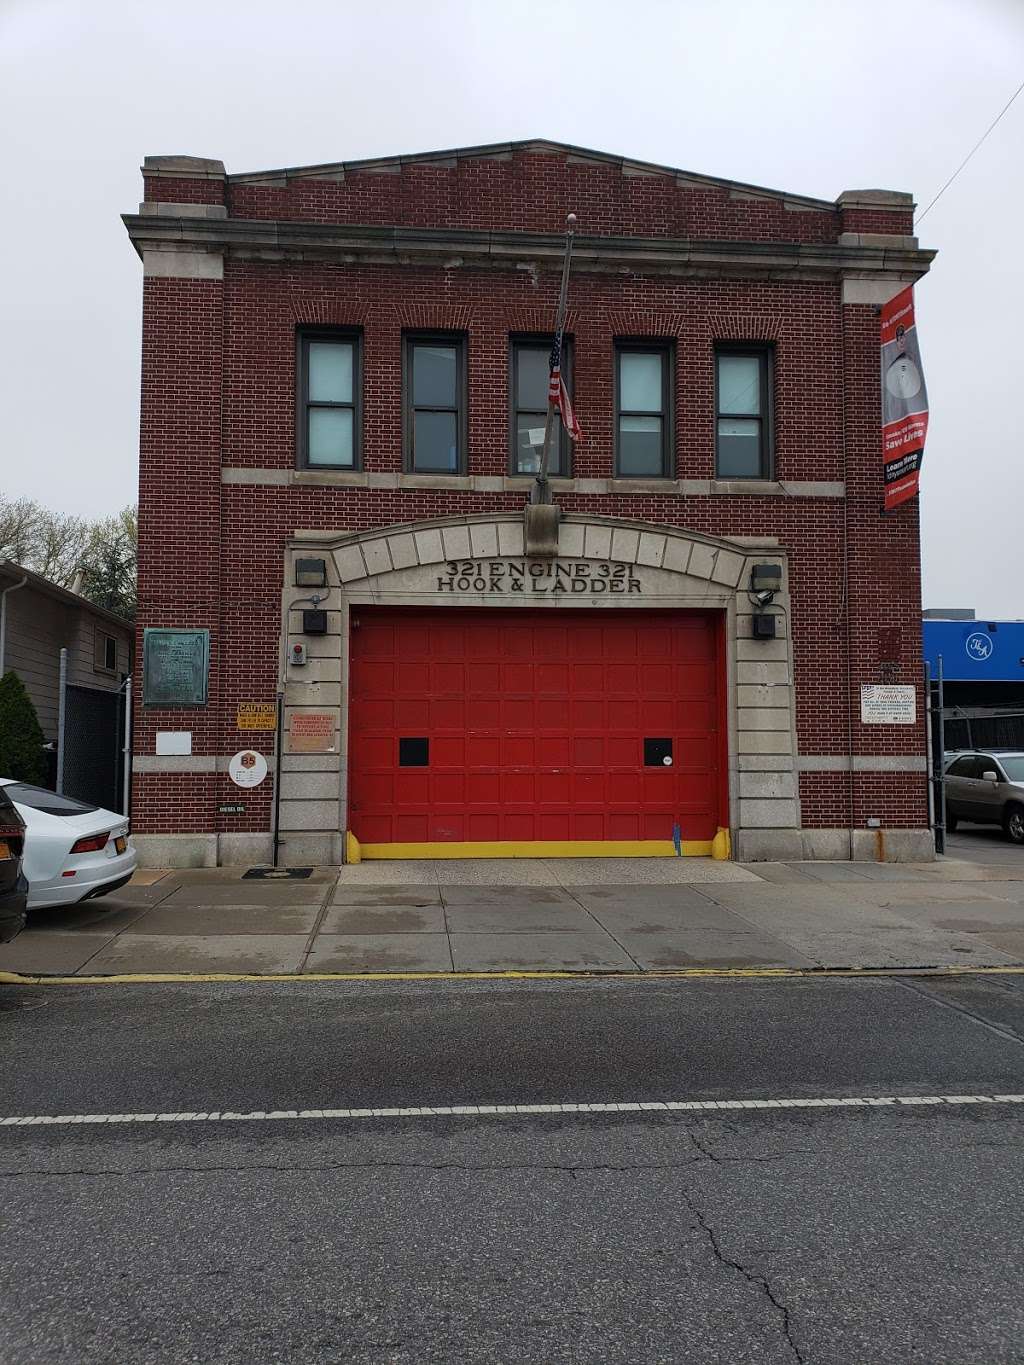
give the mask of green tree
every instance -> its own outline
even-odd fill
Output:
[[[94,521],[76,515],[56,513],[30,498],[9,499],[0,492],[0,560],[8,559],[55,584],[80,593],[90,601],[131,621],[136,611],[137,542],[137,510],[131,505],[114,515]]]
[[[80,567],[94,528],[85,518],[76,515],[55,513],[34,500],[24,498],[12,500],[0,493],[0,559],[9,559],[60,586],[70,588]]]
[[[81,577],[78,590],[93,603],[129,620],[134,620],[136,609],[137,555],[137,513],[135,507],[126,507],[116,515],[93,523],[82,558]]]
[[[43,748],[44,739],[35,708],[20,678],[11,670],[0,679],[0,776],[21,781],[38,784],[45,780],[45,759]]]

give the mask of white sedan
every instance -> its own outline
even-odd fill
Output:
[[[137,868],[138,856],[130,838],[127,817],[29,784],[0,778],[0,784],[25,820],[26,832],[22,870],[29,883],[28,910],[66,906],[111,892],[126,883]]]

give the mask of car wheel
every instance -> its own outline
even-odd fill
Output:
[[[947,832],[952,833],[956,832],[959,822],[959,817],[955,814],[947,810],[945,822],[945,828]]]
[[[1006,837],[1012,842],[1019,844],[1024,844],[1024,807],[1017,805],[1008,806],[1004,816],[1003,826]]]

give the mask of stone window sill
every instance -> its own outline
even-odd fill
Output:
[[[526,493],[533,481],[532,476],[415,474],[385,471],[226,467],[221,470],[221,482],[226,485],[351,487],[371,489],[459,491],[499,493],[513,491]],[[550,480],[552,492],[596,496],[661,496],[666,497],[751,496],[782,498],[843,498],[846,486],[841,482],[750,480],[586,478],[554,478]]]

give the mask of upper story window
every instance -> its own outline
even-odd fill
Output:
[[[298,453],[300,466],[354,469],[359,466],[360,424],[360,340],[357,334],[308,333],[299,336],[298,407]]]
[[[94,648],[94,672],[117,673],[117,639],[97,629],[95,633]]]
[[[771,477],[772,449],[771,415],[770,354],[766,348],[722,348],[716,350],[716,475],[723,479],[766,479]]]
[[[668,477],[670,470],[671,430],[671,402],[670,398],[671,352],[670,347],[627,343],[617,343],[615,360],[616,453],[615,472],[619,477]]]
[[[404,359],[404,436],[406,469],[417,473],[461,474],[466,469],[466,350],[464,338],[449,335],[410,335],[405,338]]]
[[[534,474],[539,472],[543,434],[547,415],[550,372],[549,366],[553,339],[514,339],[511,346],[511,473],[516,474]],[[555,476],[569,476],[569,440],[560,421],[555,417],[555,430],[548,473]],[[572,396],[571,348],[568,341],[563,338],[561,367],[568,392]]]

